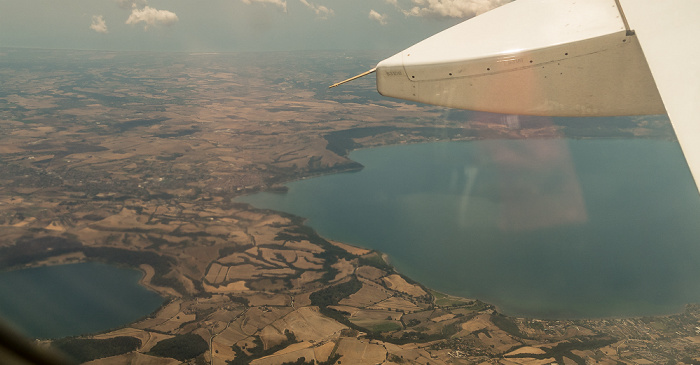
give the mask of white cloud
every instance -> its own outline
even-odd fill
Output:
[[[300,2],[314,11],[319,18],[326,19],[331,16],[335,14],[333,10],[322,5],[318,5],[311,3],[310,3],[306,0],[300,0]]]
[[[414,6],[407,10],[399,7],[395,0],[387,0],[387,2],[394,4],[401,9],[406,16],[429,17],[456,18],[469,18],[480,14],[509,2],[512,0],[412,0]]]
[[[398,5],[397,0],[385,0],[387,4],[393,5],[398,7]]]
[[[280,7],[286,14],[287,10],[287,4],[286,0],[241,0],[242,2],[246,4],[250,4],[254,2],[257,3],[267,3],[275,5]]]
[[[131,14],[125,23],[128,24],[136,24],[141,22],[145,23],[144,29],[148,29],[149,26],[158,25],[170,25],[178,21],[178,17],[175,13],[165,10],[158,10],[149,6],[139,9],[134,6]]]
[[[383,15],[372,9],[369,14],[369,18],[378,22],[382,25],[386,25],[387,23],[387,16],[385,15]]]
[[[142,8],[146,6],[147,4],[146,0],[115,0],[116,2],[119,6],[120,7],[124,9],[131,9],[135,7],[138,8]]]
[[[89,28],[99,33],[106,33],[108,32],[106,24],[104,19],[102,15],[96,15],[92,16],[92,22]]]

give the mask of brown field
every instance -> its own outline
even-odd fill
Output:
[[[350,262],[346,260],[342,259],[335,264],[331,266],[339,272],[332,281],[338,281],[351,275],[355,271],[355,266]]]
[[[391,296],[391,293],[382,287],[372,282],[365,282],[359,291],[340,301],[339,304],[350,306],[363,308],[364,307],[368,307],[385,300]]]
[[[205,280],[211,283],[216,284],[224,280],[221,280],[217,281],[217,280],[220,276],[220,272],[225,268],[221,265],[217,263],[213,263],[210,267],[205,278]],[[225,267],[226,272],[228,269],[228,267]]]
[[[333,351],[335,347],[335,342],[330,341],[328,342],[323,342],[314,347],[314,356],[317,362],[327,361]]]
[[[546,352],[539,348],[534,347],[524,346],[506,354],[505,356],[511,356],[521,354],[545,354]]]
[[[245,296],[248,299],[252,306],[265,306],[269,305],[276,306],[289,306],[291,301],[290,295],[267,293],[261,293],[252,293]]]
[[[337,335],[345,326],[320,314],[314,307],[303,307],[270,324],[281,333],[287,330],[295,334],[296,338],[303,341],[312,341],[317,342],[326,340]]]
[[[351,317],[355,315],[361,311],[361,309],[357,307],[351,306],[336,305],[334,306],[329,306],[329,308],[334,309],[341,312],[349,313],[348,317]]]
[[[249,334],[243,332],[239,327],[241,323],[232,323],[231,326],[218,334],[214,339],[214,343],[226,348],[233,354],[232,350],[230,348],[232,345],[250,336]]]
[[[127,364],[150,365],[171,365],[180,364],[180,361],[173,359],[150,356],[142,353],[135,352],[122,355],[105,358],[92,361],[85,363],[87,365],[120,365]]]
[[[311,253],[305,252],[295,251],[296,256],[296,260],[290,262],[293,267],[303,270],[321,270],[323,267],[319,260],[315,259]]]
[[[362,266],[357,269],[356,274],[360,277],[375,281],[381,278],[387,274],[386,272],[380,269],[374,267],[368,266]]]
[[[497,328],[489,328],[488,335],[482,332],[478,334],[478,338],[484,346],[491,348],[494,352],[503,353],[511,349],[516,346],[522,344],[503,331]]]
[[[124,328],[119,330],[108,333],[96,335],[91,338],[98,339],[105,339],[123,336],[135,337],[141,340],[141,346],[138,351],[147,352],[160,340],[172,337],[172,336],[164,334],[155,333],[133,328]]]
[[[526,358],[524,359],[503,359],[501,363],[505,365],[549,365],[556,362],[554,358],[542,359],[541,360],[537,359],[530,359]],[[567,361],[568,359],[567,357],[564,364],[569,365],[571,360]]]
[[[423,296],[427,294],[420,286],[414,284],[410,284],[398,274],[392,274],[382,279],[389,289],[396,290],[407,294],[412,296],[417,297]]]
[[[244,280],[251,279],[255,277],[263,276],[262,272],[259,271],[259,266],[252,265],[246,264],[229,267],[225,266],[227,273],[224,278],[222,278],[216,282],[228,281],[239,280],[243,279]]]
[[[492,327],[493,325],[488,316],[483,314],[477,316],[470,320],[466,322],[462,323],[461,328],[465,331],[470,333],[478,331],[484,329]]]
[[[319,253],[324,252],[324,249],[316,245],[311,243],[308,241],[303,240],[298,242],[293,241],[289,241],[284,243],[284,247],[287,248],[302,251],[314,253]]]
[[[212,286],[205,283],[202,284],[205,291],[209,293],[220,294],[237,294],[248,291],[250,289],[246,285],[246,281],[237,281],[235,282],[229,283],[225,285],[217,286]]]
[[[163,307],[157,312],[155,317],[146,319],[142,321],[135,324],[136,327],[145,329],[162,324],[174,317],[180,312],[182,301],[178,300],[174,300]]]
[[[211,345],[211,349],[210,349],[213,354],[212,363],[219,365],[226,365],[228,361],[234,360],[236,353],[231,349],[231,345],[214,341]]]
[[[397,312],[386,310],[360,310],[351,316],[350,319],[357,322],[368,321],[397,320],[401,318],[402,314]]]
[[[381,301],[369,308],[374,309],[385,309],[397,311],[400,311],[404,313],[411,313],[416,311],[425,309],[425,306],[420,306],[408,300],[402,298],[392,297],[385,300]]]
[[[312,283],[318,280],[323,276],[323,272],[317,271],[304,271],[298,279],[293,279],[292,281],[295,287],[303,287],[310,283]]]
[[[298,358],[303,357],[308,361],[312,360],[323,361],[315,358],[316,355],[311,343],[305,342],[301,342],[292,345],[269,356],[258,359],[251,362],[251,365],[274,365],[286,362],[295,362]]]
[[[175,290],[171,288],[159,286],[152,284],[151,281],[155,272],[155,271],[151,265],[142,264],[138,266],[144,273],[143,277],[140,281],[141,285],[161,294],[161,295],[165,295],[178,298],[183,296]]]
[[[270,325],[265,327],[259,332],[259,336],[263,344],[264,348],[268,349],[274,346],[282,343],[287,340],[287,336],[272,325]]]
[[[437,323],[455,318],[455,314],[450,313],[439,316],[431,318],[432,321]]]
[[[148,341],[147,341],[142,344],[142,348],[138,351],[146,352],[151,350],[159,341],[173,337],[170,335],[157,333],[153,332],[149,332],[149,337]]]
[[[351,254],[358,256],[361,256],[370,253],[370,250],[350,245],[335,241],[330,241],[332,244],[345,250]]]
[[[196,319],[196,315],[192,313],[193,314],[187,314],[183,312],[180,312],[165,322],[157,326],[153,327],[154,330],[164,332],[173,333],[177,330],[185,323],[194,321]]]
[[[77,252],[75,253],[71,253],[63,255],[55,256],[45,260],[35,262],[35,266],[41,266],[60,265],[81,262],[85,262],[86,258],[85,254],[81,252]]]
[[[339,343],[338,348],[338,352],[342,354],[340,361],[344,364],[346,363],[353,364],[376,364],[384,362],[387,353],[385,348],[382,346],[377,344],[373,344],[369,341],[352,338],[342,338]]]

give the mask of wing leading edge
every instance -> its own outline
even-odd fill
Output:
[[[657,114],[668,112],[691,171],[700,191],[700,144],[694,142],[700,135],[700,124],[697,119],[700,111],[700,50],[694,37],[700,36],[700,23],[695,19],[700,12],[700,3],[696,0],[589,0],[585,1],[541,0],[518,0],[466,21],[421,42],[379,63],[376,68],[377,88],[382,95],[449,107],[512,114],[556,116],[603,116]]]

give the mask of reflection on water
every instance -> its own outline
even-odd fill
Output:
[[[540,141],[536,143],[512,143],[512,141],[496,140],[486,144],[480,144],[478,154],[496,169],[498,174],[497,181],[499,188],[498,196],[501,207],[500,222],[500,229],[511,231],[529,230],[547,228],[568,224],[584,223],[587,219],[586,209],[577,175],[573,165],[566,140],[557,139]]]
[[[309,224],[327,237],[387,252],[400,271],[432,288],[493,303],[509,314],[542,317],[596,317],[657,314],[679,311],[685,303],[700,302],[700,244],[700,200],[677,143],[664,141],[642,140],[561,140],[513,140],[442,143],[387,147],[353,152],[350,157],[366,166],[361,172],[332,175],[290,183],[288,194],[258,194],[238,199],[260,207],[276,209],[309,218]]]

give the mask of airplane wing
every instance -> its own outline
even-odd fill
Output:
[[[700,38],[700,0],[670,0],[660,1],[620,0],[625,15],[630,25],[636,33],[666,110],[673,126],[691,172],[700,191]]]
[[[700,124],[697,119],[700,109],[700,48],[695,37],[700,37],[700,0],[518,0],[473,18],[435,35],[379,63],[376,68],[377,88],[382,95],[455,108],[511,114],[554,116],[609,116],[620,115],[669,114],[691,170],[700,190],[700,144],[694,142],[700,135]]]

